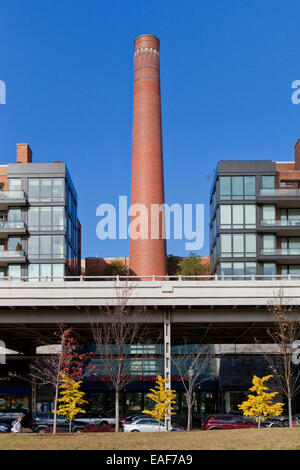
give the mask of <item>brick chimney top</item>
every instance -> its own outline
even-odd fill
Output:
[[[156,36],[148,34],[144,34],[137,37],[134,42],[135,47],[135,51],[140,50],[144,52],[150,52],[150,49],[153,50],[159,51],[159,46],[160,42],[158,38]]]
[[[17,160],[16,158],[17,163],[32,163],[32,152],[30,147],[29,144],[25,143],[19,143],[21,144],[17,144]]]

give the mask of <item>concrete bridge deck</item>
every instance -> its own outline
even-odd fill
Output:
[[[22,282],[4,281],[0,283],[0,337],[11,347],[23,350],[40,340],[51,339],[58,321],[72,326],[85,341],[91,341],[90,320],[99,319],[99,309],[107,305],[115,305],[119,300],[122,291],[131,290],[129,302],[131,306],[143,307],[145,313],[140,320],[150,324],[154,340],[163,328],[166,312],[169,316],[172,329],[172,343],[178,343],[186,336],[190,342],[201,343],[251,343],[255,337],[262,341],[270,341],[265,330],[274,321],[266,305],[281,294],[284,302],[300,307],[300,280],[294,279],[260,280],[247,280],[171,280],[121,281],[117,280],[48,282]]]

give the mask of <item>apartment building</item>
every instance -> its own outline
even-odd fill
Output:
[[[81,231],[80,224],[77,218],[77,194],[65,164],[61,162],[47,163],[32,163],[32,152],[28,144],[17,144],[17,159],[15,164],[0,165],[0,279],[8,277],[12,280],[36,281],[41,280],[61,280],[65,276],[76,275],[80,273]]]
[[[210,253],[212,274],[218,274],[226,278],[243,276],[260,275],[269,278],[275,275],[283,275],[300,276],[300,138],[295,146],[295,161],[287,162],[266,161],[262,160],[252,161],[219,161],[212,187],[210,198]]]

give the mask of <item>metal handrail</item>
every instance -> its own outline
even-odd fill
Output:
[[[57,280],[65,282],[74,281],[86,282],[95,280],[100,282],[103,281],[123,282],[125,283],[131,281],[136,282],[145,281],[151,281],[155,282],[168,281],[180,282],[185,281],[218,281],[231,280],[248,281],[280,280],[300,280],[300,274],[264,275],[251,274],[229,275],[166,275],[160,275],[120,276],[87,276],[83,275],[79,276],[72,275],[66,276],[33,276],[35,277],[23,276],[18,279],[25,281],[53,281]],[[1,281],[7,281],[11,280],[11,277],[6,276],[0,278]]]
[[[23,222],[22,221],[18,222],[4,221],[0,221],[0,230],[3,229],[21,229],[26,228],[26,224]]]
[[[300,196],[300,189],[294,188],[281,188],[275,189],[260,189],[260,196]]]
[[[13,250],[15,251],[9,250],[3,250],[5,251],[0,251],[0,258],[9,258],[20,257],[24,257],[25,255],[24,251],[22,250]]]
[[[300,255],[300,248],[272,248],[268,249],[262,249],[261,251],[261,255],[277,255],[282,256],[296,255],[296,256]]]
[[[300,226],[300,219],[292,219],[284,220],[278,219],[270,220],[264,219],[260,221],[260,225],[267,226],[285,226],[283,227],[289,226],[293,227],[297,226]]]
[[[26,197],[25,192],[21,190],[15,191],[9,190],[7,191],[0,191],[0,201],[12,199],[12,200],[17,199],[25,199]]]

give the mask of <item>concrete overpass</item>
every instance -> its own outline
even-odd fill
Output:
[[[0,337],[10,348],[29,353],[41,342],[53,343],[53,334],[59,321],[73,327],[84,341],[91,342],[90,320],[99,320],[99,308],[116,304],[122,290],[131,288],[129,304],[133,307],[142,306],[145,312],[140,321],[149,323],[154,341],[169,321],[172,334],[172,344],[179,344],[186,336],[191,343],[252,343],[254,336],[264,343],[270,341],[265,330],[274,321],[266,305],[281,292],[285,302],[296,306],[300,306],[300,280],[290,278],[271,280],[258,279],[230,280],[208,279],[199,277],[199,280],[160,280],[152,279],[141,281],[131,278],[125,281],[118,278],[111,280],[89,280],[82,278],[73,281],[55,282],[15,282],[7,280],[0,283]]]

